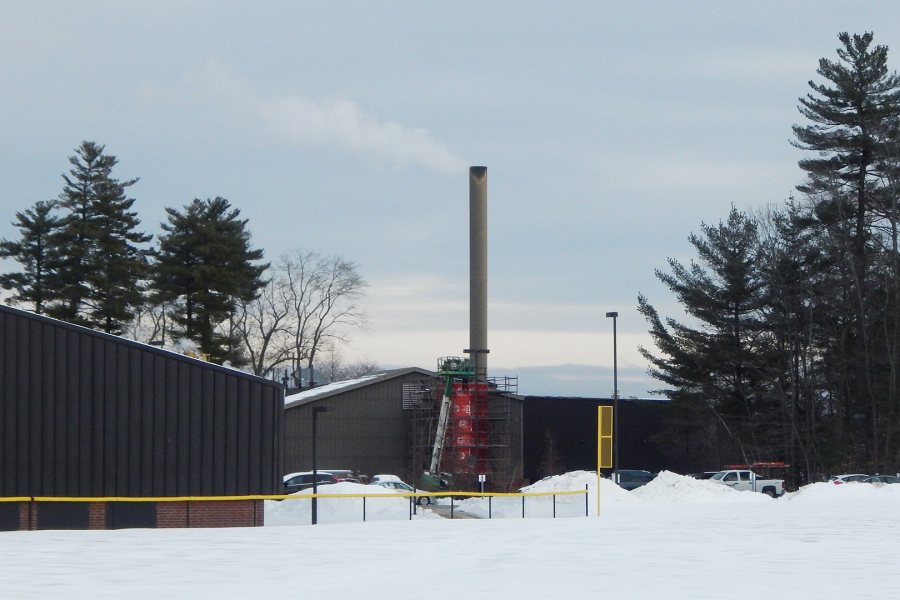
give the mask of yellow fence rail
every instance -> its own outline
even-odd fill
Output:
[[[395,493],[310,493],[255,495],[205,496],[160,496],[156,497],[108,496],[87,497],[79,496],[26,496],[0,497],[0,503],[81,502],[89,503],[108,502],[155,502],[159,503],[182,502],[198,502],[268,500],[288,501],[345,498],[361,498],[363,502],[363,521],[365,521],[365,501],[370,498],[394,498],[401,497],[408,498],[410,503],[410,520],[416,511],[417,499],[424,497],[450,498],[450,517],[453,518],[456,498],[489,498],[488,519],[492,516],[492,499],[503,497],[518,497],[522,499],[522,518],[525,518],[525,507],[526,497],[553,497],[553,517],[556,518],[556,497],[583,495],[585,499],[585,516],[588,516],[588,490],[586,485],[584,490],[572,490],[541,492],[483,492],[451,491],[429,492],[423,491]]]
[[[167,502],[265,500],[296,500],[316,498],[346,498],[439,497],[542,497],[576,495],[588,494],[586,490],[576,490],[541,492],[477,492],[455,491],[427,492],[423,491],[396,493],[336,493],[252,495],[204,496],[163,496],[159,497],[107,496],[32,496],[0,497],[0,502]]]

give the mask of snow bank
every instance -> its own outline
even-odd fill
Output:
[[[708,480],[703,480],[677,474],[667,471],[662,471],[654,480],[643,486],[632,491],[631,495],[644,501],[652,503],[719,503],[723,502],[734,503],[763,503],[773,501],[769,496],[757,492],[739,491],[723,484]]]
[[[548,477],[523,488],[519,491],[533,493],[545,493],[578,491],[588,489],[587,502],[583,494],[565,495],[555,496],[555,508],[553,496],[529,496],[524,498],[525,518],[554,517],[554,510],[557,517],[584,517],[586,509],[589,515],[595,514],[597,509],[597,474],[592,471],[575,471],[564,474]],[[457,503],[461,510],[468,514],[484,518],[522,518],[523,500],[519,497],[495,497],[489,500],[485,498],[473,498],[461,500]],[[631,501],[629,493],[605,478],[601,478],[600,485],[601,501],[604,507],[628,505]]]
[[[900,485],[880,485],[854,482],[837,485],[830,482],[823,482],[808,485],[803,487],[797,492],[785,494],[781,501],[787,504],[805,507],[816,507],[840,504],[851,504],[861,507],[873,507],[885,506],[900,510]]]
[[[859,483],[844,484],[816,483],[777,499],[755,492],[735,490],[722,484],[663,471],[651,482],[632,491],[622,489],[607,478],[600,478],[600,512],[604,515],[661,515],[671,511],[708,510],[713,505],[720,505],[725,509],[756,505],[774,510],[797,513],[814,508],[824,514],[852,505],[862,510],[896,510],[900,505],[900,485],[879,486]],[[526,496],[524,502],[525,518],[579,517],[597,514],[597,477],[594,471],[575,471],[546,478],[523,488],[522,492],[553,493],[588,489],[587,502],[583,494],[551,496]],[[379,486],[342,482],[319,487],[319,493],[338,494],[380,494],[378,498],[367,498],[365,505],[365,521],[409,520],[409,501],[395,490]],[[455,516],[470,516],[487,519],[522,519],[523,498],[499,496],[491,498],[454,498]],[[311,523],[311,500],[304,498],[265,502],[265,525],[307,525]],[[363,522],[363,498],[319,498],[316,518],[320,524]],[[412,519],[439,519],[448,512],[449,498],[438,498],[435,503],[443,509],[439,515],[429,507],[418,507]],[[309,489],[293,495],[299,497],[308,496],[313,492]]]
[[[365,499],[365,508],[361,497],[341,498],[317,498],[317,520],[318,524],[341,523],[363,523],[363,510],[367,521],[409,520],[410,504],[407,497],[398,495],[398,491],[375,485],[365,485],[348,482],[341,482],[336,484],[322,485],[317,488],[319,494],[377,494],[382,497],[370,497]],[[265,501],[265,525],[311,525],[311,488],[291,495],[299,499],[288,499],[280,501]],[[429,510],[418,507],[413,518],[440,518]]]

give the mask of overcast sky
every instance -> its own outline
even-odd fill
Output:
[[[120,160],[114,175],[141,181],[130,189],[145,232],[156,235],[166,207],[182,207],[194,198],[226,197],[248,219],[254,242],[270,259],[297,248],[355,260],[371,287],[365,303],[371,325],[344,352],[348,361],[363,357],[385,366],[433,367],[438,356],[461,354],[468,345],[468,166],[488,166],[489,238],[489,339],[491,375],[518,374],[521,394],[608,396],[612,393],[612,324],[604,313],[617,310],[620,395],[645,397],[655,386],[636,347],[650,343],[635,300],[643,292],[663,315],[679,315],[677,304],[653,275],[671,257],[690,260],[689,233],[725,218],[731,205],[746,210],[784,201],[801,178],[790,127],[801,120],[796,107],[822,56],[834,59],[838,32],[874,30],[876,42],[896,49],[890,64],[900,65],[900,2],[450,2],[255,2],[235,7],[212,1],[95,2],[2,2],[0,26],[0,237],[15,238],[14,213],[59,194],[69,158],[82,140],[97,141]]]

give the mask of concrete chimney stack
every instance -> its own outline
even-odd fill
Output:
[[[472,166],[469,171],[470,211],[470,335],[468,352],[472,361],[478,379],[484,379],[487,373],[487,356],[488,352],[487,329],[487,168],[483,166]]]

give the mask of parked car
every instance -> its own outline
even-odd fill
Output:
[[[399,476],[391,474],[377,474],[372,476],[369,483],[372,484],[389,481],[398,482],[402,482],[402,480]]]
[[[892,475],[873,475],[863,480],[864,483],[883,484],[900,484],[900,477]]]
[[[314,480],[312,470],[305,472],[298,472],[289,474],[284,476],[283,481],[285,494],[290,494],[313,487]],[[339,479],[329,472],[316,470],[316,486],[338,483]]]
[[[703,471],[705,472],[691,473],[687,476],[697,479],[703,480],[712,478],[719,471]]]
[[[854,482],[861,482],[868,478],[870,475],[862,474],[842,474],[840,475],[834,475],[829,477],[829,481],[835,484],[840,484]]]
[[[616,483],[625,490],[633,490],[646,484],[653,480],[657,475],[644,470],[618,470],[616,478]]]
[[[738,490],[745,490],[764,493],[774,498],[783,495],[784,491],[784,481],[780,479],[763,479],[750,470],[740,470],[733,469],[717,472],[709,481],[720,483]]]
[[[403,493],[416,493],[417,491],[414,487],[404,482],[398,478],[392,479],[375,479],[383,476],[375,476],[374,481],[369,485],[377,485],[389,489],[393,489]],[[419,505],[428,505],[432,504],[433,500],[432,496],[414,496],[415,502]],[[393,478],[397,476],[388,476]]]
[[[331,474],[339,481],[357,483],[361,483],[361,478],[359,474],[352,470],[346,469],[329,469],[328,468],[319,470],[319,472],[326,472]]]

